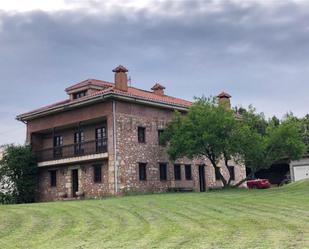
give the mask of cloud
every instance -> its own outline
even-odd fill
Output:
[[[4,115],[0,121],[14,126],[14,116],[19,113],[66,98],[63,89],[69,85],[87,78],[97,78],[113,81],[111,69],[118,64],[124,64],[129,68],[133,85],[149,90],[154,82],[158,81],[165,85],[169,94],[189,99],[196,95],[214,95],[223,90],[230,92],[233,96],[233,104],[247,105],[251,103],[269,116],[274,114],[281,115],[291,110],[300,115],[307,113],[306,104],[306,94],[309,90],[308,80],[309,52],[309,27],[306,21],[309,16],[309,7],[307,1],[218,1],[214,0],[204,1],[199,0],[191,1],[116,1],[82,1],[63,0],[65,7],[55,7],[45,10],[21,11],[17,12],[5,11],[0,12],[0,91],[6,93],[0,97],[0,104],[8,109],[13,105],[17,108]],[[21,141],[25,139],[12,135],[12,140]],[[0,144],[7,141],[0,135]]]

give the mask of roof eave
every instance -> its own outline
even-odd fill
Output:
[[[128,96],[117,93],[110,92],[103,95],[94,96],[94,97],[86,99],[85,100],[74,103],[70,103],[64,104],[60,106],[51,108],[49,109],[36,112],[35,113],[23,114],[17,116],[16,119],[23,122],[51,114],[64,111],[73,109],[78,107],[87,105],[102,101],[110,98],[114,98],[126,101],[143,104],[159,107],[163,108],[179,110],[180,111],[185,111],[185,112],[189,110],[189,107],[184,105],[179,105],[171,103],[167,103],[159,101],[152,100],[141,98],[137,96]]]

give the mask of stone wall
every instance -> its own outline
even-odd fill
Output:
[[[93,176],[93,165],[98,162],[91,162],[80,164],[63,165],[58,167],[40,168],[39,194],[38,199],[42,201],[54,200],[60,198],[59,193],[66,193],[68,198],[72,197],[72,169],[79,169],[79,182],[80,190],[84,192],[85,197],[97,197],[115,194],[115,165],[118,170],[117,184],[119,191],[117,194],[128,192],[162,192],[166,191],[170,188],[178,188],[180,187],[191,188],[195,191],[200,191],[199,165],[205,165],[205,175],[206,189],[215,188],[222,186],[221,181],[216,181],[214,169],[209,161],[205,158],[193,160],[184,158],[174,162],[170,161],[166,151],[166,147],[159,145],[158,132],[159,129],[164,129],[173,116],[173,110],[162,109],[138,104],[115,101],[116,112],[115,117],[116,121],[115,125],[116,131],[117,158],[114,161],[113,126],[112,104],[99,105],[97,110],[95,105],[91,107],[95,109],[93,118],[102,117],[106,117],[108,133],[108,160],[103,162],[102,175],[102,183],[94,183]],[[147,181],[139,181],[139,163],[147,163]],[[235,181],[242,179],[246,174],[244,166],[238,165],[232,163],[235,167]],[[167,180],[160,182],[159,163],[167,163]],[[57,169],[57,187],[50,187],[50,175],[48,170]],[[144,127],[146,131],[146,143],[139,143],[137,134],[138,127]],[[181,180],[175,180],[174,173],[174,163],[181,164]],[[77,114],[74,114],[74,119],[70,120],[75,122],[80,121],[85,118],[92,118],[87,114],[81,114],[90,110],[87,108],[80,111],[80,119],[77,119]],[[192,180],[185,180],[185,164],[191,165],[192,175]],[[48,125],[41,121],[36,124],[32,123],[29,130],[36,131],[42,123],[46,129]],[[224,165],[221,165],[223,175],[228,178],[229,174]],[[49,125],[61,125],[55,118]],[[94,136],[93,129],[96,128],[91,126],[89,136]],[[72,140],[72,132],[69,130],[70,137]],[[105,107],[108,108],[106,110],[100,109]],[[69,123],[69,118],[65,121]]]
[[[56,167],[40,168],[39,171],[39,186],[38,201],[49,201],[53,200],[62,199],[61,193],[66,193],[67,198],[73,198],[72,189],[72,170],[78,169],[78,175],[79,191],[83,192],[85,198],[89,198],[100,197],[104,196],[109,195],[108,170],[108,164],[106,160],[104,161],[96,161],[94,162],[76,165],[65,165]],[[101,183],[94,183],[94,164],[102,164],[102,179]],[[56,170],[57,183],[56,187],[51,187],[50,174],[49,170]]]
[[[199,176],[198,165],[205,165],[205,171],[206,189],[219,187],[222,185],[221,181],[216,181],[214,169],[211,164],[207,159],[191,160],[184,158],[174,162],[170,161],[164,146],[159,145],[158,130],[163,129],[173,116],[173,111],[169,110],[142,106],[141,105],[117,102],[116,113],[117,141],[117,160],[119,168],[119,186],[121,192],[133,191],[152,192],[160,192],[165,191],[171,187],[180,187],[191,188],[196,191],[200,191],[199,182]],[[159,172],[159,163],[168,163],[168,177],[167,181],[160,181]],[[139,163],[147,163],[147,181],[139,181]],[[235,167],[235,181],[242,179],[246,174],[244,166],[240,166],[232,163]],[[144,127],[146,131],[146,143],[138,143],[138,127]],[[181,180],[174,180],[174,163],[181,164]],[[185,171],[184,167],[185,163],[191,165],[192,173],[192,180],[185,180]],[[220,165],[222,168],[222,173],[227,180],[229,175],[227,168],[223,165]]]

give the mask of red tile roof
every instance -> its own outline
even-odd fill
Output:
[[[115,94],[117,96],[124,96],[136,98],[151,102],[163,103],[164,104],[186,108],[190,107],[192,104],[192,102],[186,100],[165,95],[158,95],[153,92],[147,91],[133,87],[128,87],[128,91],[123,91],[116,89],[114,84],[109,82],[99,80],[91,79],[86,80],[74,85],[70,87],[66,88],[66,91],[70,91],[76,89],[89,85],[101,86],[103,90],[100,90],[84,97],[77,99],[72,100],[68,99],[54,104],[50,105],[22,114],[17,117],[17,118],[22,120],[23,116],[27,116],[59,107],[60,107],[83,101],[83,100],[90,99],[93,97],[101,95]]]
[[[109,82],[100,80],[92,79],[88,79],[73,85],[65,89],[65,91],[69,91],[80,88],[86,86],[93,85],[97,86],[102,87],[104,88],[113,86],[114,84]]]

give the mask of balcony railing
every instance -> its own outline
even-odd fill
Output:
[[[39,162],[62,159],[81,156],[96,154],[103,153],[107,152],[107,139],[99,139],[101,140],[90,141],[55,147],[41,150],[35,152],[38,162]]]

